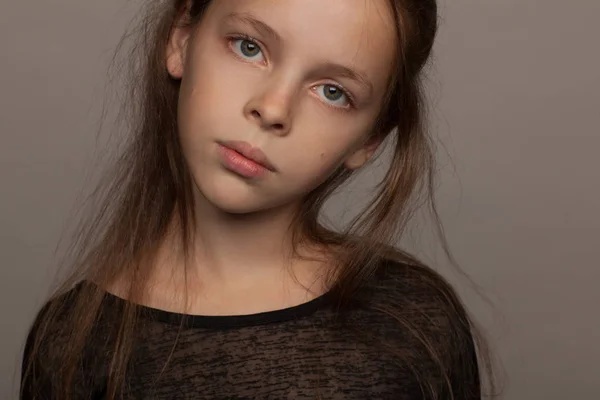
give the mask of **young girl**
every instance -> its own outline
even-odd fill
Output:
[[[21,397],[25,399],[462,399],[480,399],[480,379],[472,325],[455,292],[440,276],[409,255],[393,248],[423,191],[431,197],[433,158],[424,127],[420,81],[437,30],[436,0],[218,0],[165,0],[152,2],[141,29],[132,78],[140,81],[131,91],[132,138],[118,164],[99,212],[81,235],[73,273],[38,315],[27,341],[22,373]],[[369,161],[385,138],[392,148],[392,162],[371,203],[345,232],[332,231],[319,222],[320,211],[329,195]]]

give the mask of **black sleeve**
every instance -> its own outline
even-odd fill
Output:
[[[46,370],[43,367],[44,363],[40,361],[39,351],[36,356],[32,354],[35,342],[40,329],[40,324],[42,319],[48,310],[48,306],[45,306],[38,314],[28,335],[24,350],[21,368],[20,400],[51,400],[51,382]]]
[[[60,363],[64,361],[61,352],[64,347],[69,345],[70,335],[63,329],[72,315],[76,297],[80,292],[83,284],[79,284],[69,291],[50,300],[41,310],[36,317],[26,341],[21,369],[20,400],[63,400],[59,372]],[[77,369],[73,387],[69,389],[74,399],[100,399],[104,398],[105,381],[96,369],[91,368],[105,359],[98,358],[96,352],[89,355],[84,351],[81,356],[80,364]]]
[[[456,362],[450,376],[453,398],[457,399],[472,400],[481,400],[482,396],[481,391],[481,385],[478,358],[471,331],[467,331],[462,338],[464,345],[457,347],[462,349],[463,353],[457,355]]]
[[[406,398],[412,400],[450,399],[463,400],[481,400],[481,387],[478,358],[471,322],[464,307],[454,289],[437,272],[425,267],[415,267],[392,263],[385,272],[389,278],[378,286],[377,296],[382,299],[381,303],[387,302],[397,315],[401,315],[406,323],[398,324],[391,320],[389,324],[392,335],[396,333],[395,347],[405,353],[404,361],[413,372],[416,382],[407,398],[399,395],[395,398]]]

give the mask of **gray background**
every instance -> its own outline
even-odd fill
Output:
[[[433,104],[432,125],[454,163],[443,153],[443,181],[440,191],[441,208],[450,242],[461,264],[496,305],[495,313],[464,289],[468,303],[487,328],[508,377],[505,399],[596,399],[600,390],[600,264],[596,255],[600,244],[600,158],[599,99],[600,81],[599,23],[600,0],[447,0],[442,3],[443,22],[436,50],[435,65],[429,85]],[[123,0],[84,1],[80,0],[4,1],[0,2],[0,144],[0,303],[1,323],[0,399],[15,398],[15,375],[26,331],[48,288],[51,271],[56,262],[54,250],[86,181],[94,181],[90,172],[96,146],[95,134],[110,53],[137,5]],[[425,233],[420,247],[429,260],[441,260]],[[345,205],[339,198],[329,206],[335,216]]]

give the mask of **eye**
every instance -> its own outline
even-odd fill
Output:
[[[351,99],[348,93],[342,88],[338,86],[329,84],[315,86],[315,90],[319,96],[320,96],[327,102],[333,105],[341,108],[345,108],[351,105]]]
[[[239,56],[245,59],[253,61],[264,61],[264,55],[261,48],[258,43],[250,38],[233,38],[231,42],[232,47],[234,52]]]

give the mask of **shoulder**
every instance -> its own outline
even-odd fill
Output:
[[[373,311],[373,315],[394,315],[409,319],[411,323],[429,331],[445,334],[452,333],[460,333],[469,336],[470,324],[468,313],[457,292],[443,276],[427,266],[417,263],[409,263],[386,259],[380,262],[371,278],[364,285],[359,294],[360,303],[363,308]]]
[[[468,313],[456,290],[452,286],[440,273],[425,265],[418,263],[409,263],[392,260],[382,260],[379,265],[373,277],[366,285],[366,290],[371,293],[373,304],[384,303],[397,307],[401,306],[406,313],[413,313],[430,317],[437,316],[446,318],[448,323],[454,321],[463,326],[468,324]],[[452,328],[446,324],[442,324],[439,328]]]
[[[69,317],[74,307],[76,301],[82,288],[82,284],[79,284],[74,287],[61,293],[55,295],[50,299],[44,303],[37,313],[32,324],[27,338],[26,353],[33,347],[36,338],[40,335],[51,336],[52,332],[62,326]]]
[[[428,388],[439,395],[443,393],[440,398],[473,399],[480,398],[479,372],[472,326],[466,309],[455,290],[440,274],[422,264],[397,261],[387,259],[381,262],[377,270],[362,291],[358,324],[369,328],[371,341],[394,363],[413,375],[421,389]],[[422,397],[427,398],[436,396],[432,393]]]
[[[45,303],[37,313],[28,333],[23,354],[21,369],[21,398],[25,399],[41,397],[45,398],[52,392],[53,380],[52,371],[55,365],[54,361],[57,357],[56,349],[60,349],[67,344],[67,340],[60,332],[72,310],[75,299],[79,290],[79,286],[55,296]]]
[[[46,301],[36,315],[28,333],[23,361],[24,367],[26,363],[28,356],[35,352],[37,356],[46,355],[64,337],[60,333],[68,322],[71,320],[78,301],[84,296],[87,288],[85,283],[79,283],[73,287],[56,294]],[[38,340],[43,337],[43,341]]]
[[[81,282],[72,287],[60,292],[47,301],[37,314],[28,334],[23,355],[21,370],[21,398],[36,398],[40,396],[44,398],[49,393],[54,393],[59,384],[59,372],[65,364],[67,349],[73,348],[75,340],[84,332],[79,332],[79,322],[86,318],[97,319],[93,312],[85,315],[86,307],[92,303],[95,295],[103,296],[96,285],[86,282]]]
[[[106,299],[106,292],[97,285],[87,281],[82,281],[57,293],[46,302],[37,314],[28,333],[25,352],[25,357],[30,353],[35,353],[39,356],[45,355],[49,356],[62,346],[69,346],[73,335],[77,332],[81,321],[86,318],[96,322],[101,315],[104,319],[114,305]]]

